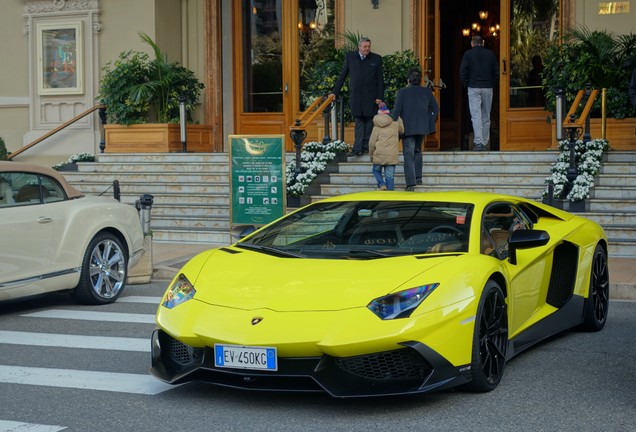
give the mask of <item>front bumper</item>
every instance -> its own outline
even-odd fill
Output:
[[[350,357],[334,357],[325,354],[319,357],[303,358],[279,358],[278,370],[274,372],[223,368],[215,367],[213,349],[208,347],[202,348],[191,347],[173,338],[161,329],[156,329],[152,336],[152,366],[150,371],[155,377],[172,384],[198,380],[229,387],[255,390],[327,392],[334,397],[356,397],[430,392],[457,386],[470,381],[470,369],[468,365],[456,367],[430,348],[418,342],[404,343],[405,348]]]

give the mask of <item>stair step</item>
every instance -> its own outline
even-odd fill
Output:
[[[112,183],[116,178],[120,184],[122,202],[134,204],[144,192],[155,195],[150,225],[156,241],[228,244],[236,239],[232,238],[230,226],[230,159],[227,153],[112,154],[99,154],[96,162],[79,162],[78,171],[63,173],[74,186],[86,194],[106,194],[112,197]],[[424,152],[423,184],[415,189],[420,191],[473,190],[516,195],[539,201],[544,191],[551,164],[557,160],[559,154],[555,149],[543,152]],[[602,172],[596,179],[588,205],[590,211],[578,214],[596,221],[604,227],[609,240],[609,254],[618,257],[636,255],[636,152],[622,152],[610,151],[605,156]],[[371,172],[371,163],[368,154],[330,165],[330,171],[321,177],[327,180],[316,188],[320,194],[309,197],[312,201],[346,193],[375,190],[376,184]],[[399,166],[396,173],[396,190],[404,190],[403,167]],[[285,160],[293,160],[296,154],[288,153]],[[400,153],[400,165],[404,160]]]

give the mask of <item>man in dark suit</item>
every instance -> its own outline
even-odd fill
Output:
[[[362,38],[359,42],[357,51],[353,51],[346,54],[342,70],[332,90],[334,96],[338,95],[348,75],[349,77],[349,91],[351,112],[355,122],[355,139],[352,152],[348,156],[361,155],[368,152],[368,145],[373,125],[373,118],[378,109],[377,105],[382,101],[384,92],[382,59],[380,55],[370,52],[371,42],[369,38]]]

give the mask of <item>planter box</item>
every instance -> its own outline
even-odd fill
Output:
[[[157,153],[182,152],[182,144],[180,140],[180,126],[176,124],[158,124],[116,125],[104,125],[106,153]],[[187,152],[212,152],[212,127],[207,125],[187,125],[186,130]]]
[[[630,118],[620,119],[608,118],[606,125],[606,138],[612,150],[621,151],[632,151],[636,150],[636,118]],[[602,138],[601,133],[601,119],[595,119],[590,120],[590,134],[593,139],[598,138]]]
[[[552,205],[546,198],[541,201],[545,204],[551,205],[556,208],[570,212],[574,213],[585,212],[589,212],[590,203],[586,200],[573,202],[568,200],[558,199],[553,200]]]

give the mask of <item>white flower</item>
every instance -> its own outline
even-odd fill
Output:
[[[338,140],[325,144],[318,142],[310,142],[305,144],[301,151],[301,172],[296,175],[296,160],[291,160],[286,167],[286,174],[287,194],[291,196],[301,196],[307,189],[315,178],[326,169],[328,163],[336,157],[337,153],[347,153],[351,148],[345,143]]]
[[[600,171],[602,162],[603,154],[610,149],[607,140],[595,139],[584,144],[582,140],[577,141],[574,146],[577,175],[573,182],[572,187],[566,197],[562,197],[569,185],[567,177],[567,173],[570,166],[570,151],[569,142],[566,140],[560,142],[558,147],[560,154],[556,162],[551,167],[551,174],[544,182],[554,184],[553,195],[556,198],[566,198],[571,201],[581,201],[590,198],[590,190],[594,185],[594,178]],[[548,186],[543,192],[543,197],[548,197]]]
[[[67,165],[79,162],[94,162],[96,158],[94,154],[85,152],[71,155],[68,160],[59,164],[54,165],[52,169],[59,169]]]

